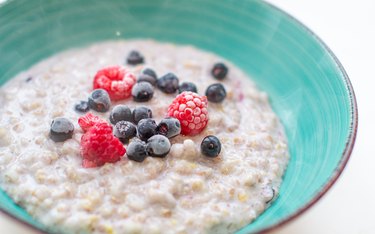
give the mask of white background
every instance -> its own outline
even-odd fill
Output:
[[[349,163],[342,176],[329,192],[316,205],[294,221],[271,233],[274,234],[375,234],[375,138],[371,135],[375,130],[375,74],[374,70],[375,66],[375,0],[314,0],[268,0],[272,3],[286,11],[301,21],[322,38],[337,56],[345,68],[352,82],[357,98],[359,110],[359,128],[355,148]],[[0,214],[0,234],[34,234],[8,218]]]

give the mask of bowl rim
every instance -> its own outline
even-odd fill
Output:
[[[296,18],[290,14],[278,7],[271,3],[267,2],[262,2],[266,5],[278,11],[283,14],[291,20],[295,22],[300,28],[304,30],[314,38],[316,42],[320,44],[324,48],[334,61],[342,75],[344,79],[344,84],[347,88],[350,101],[351,119],[350,126],[350,130],[342,156],[338,164],[333,173],[330,177],[325,183],[317,194],[307,203],[302,207],[281,221],[266,228],[261,229],[256,233],[267,233],[275,230],[295,219],[303,214],[307,210],[319,201],[332,187],[338,179],[342,173],[346,166],[349,160],[353,150],[355,143],[357,134],[358,126],[358,108],[355,93],[352,84],[346,71],[341,63],[337,57],[324,41],[308,27]]]
[[[354,147],[358,128],[358,108],[355,93],[348,75],[338,58],[323,40],[303,23],[293,16],[280,8],[271,3],[263,1],[261,3],[280,12],[313,37],[317,43],[318,43],[324,48],[334,61],[343,77],[343,81],[348,91],[350,102],[351,115],[350,132],[341,158],[333,173],[313,198],[302,207],[291,214],[287,217],[280,221],[263,229],[259,229],[256,233],[267,233],[275,230],[294,220],[315,204],[328,192],[338,179],[348,163]],[[49,234],[49,232],[40,229],[25,221],[18,218],[14,215],[0,207],[0,212],[9,218],[23,225],[24,227],[28,227],[37,233],[44,234]],[[4,5],[13,1],[5,1],[0,6]]]

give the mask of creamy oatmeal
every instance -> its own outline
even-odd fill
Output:
[[[243,72],[228,62],[229,72],[226,79],[220,82],[226,87],[227,97],[221,104],[209,103],[208,108],[210,118],[204,131],[194,137],[180,136],[171,139],[172,147],[166,158],[147,157],[142,163],[129,160],[125,156],[118,162],[95,168],[83,168],[80,153],[80,140],[83,132],[76,122],[81,115],[74,110],[74,104],[81,100],[86,100],[92,89],[92,80],[96,72],[107,65],[124,65],[124,60],[129,51],[136,49],[144,54],[145,64],[127,67],[137,75],[145,67],[152,67],[159,76],[171,72],[177,75],[180,81],[191,81],[197,85],[199,94],[203,95],[208,85],[218,82],[209,74],[213,64],[224,59],[189,46],[179,46],[146,40],[100,42],[86,48],[72,50],[58,54],[39,63],[11,80],[0,89],[0,99],[2,106],[0,113],[0,183],[2,188],[34,217],[52,230],[65,233],[232,233],[252,221],[267,208],[273,198],[277,196],[283,173],[287,165],[289,155],[283,128],[270,106],[266,93],[258,90]],[[111,109],[116,104],[125,104],[132,108],[141,105],[150,107],[157,122],[165,117],[168,107],[176,95],[166,94],[156,89],[153,97],[149,102],[139,103],[129,99],[112,103]],[[75,128],[72,139],[56,143],[49,138],[50,124],[55,117],[64,117],[71,120]],[[200,151],[200,143],[206,135],[216,135],[223,145],[220,155],[215,158],[204,157]],[[108,120],[109,113],[91,112]]]

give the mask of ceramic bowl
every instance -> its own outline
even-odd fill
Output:
[[[231,61],[251,76],[260,88],[269,94],[272,106],[285,127],[290,149],[291,158],[281,188],[279,198],[256,220],[237,232],[246,233],[262,232],[275,228],[301,214],[323,196],[340,175],[348,160],[354,144],[357,125],[357,109],[354,93],[347,75],[336,57],[320,39],[299,22],[284,12],[262,1],[242,0],[233,1],[201,0],[184,1],[180,0],[113,0],[109,1],[75,0],[54,1],[30,0],[16,0],[3,3],[0,7],[0,79],[1,85],[15,75],[41,60],[57,52],[73,47],[77,47],[104,40],[112,40],[127,38],[148,38],[180,44],[189,44],[215,53]],[[0,207],[2,211],[34,229],[43,230],[42,226],[9,198],[4,192],[0,192]]]

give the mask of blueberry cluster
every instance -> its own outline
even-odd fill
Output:
[[[168,73],[159,78],[157,78],[156,72],[149,68],[147,68],[141,72],[138,78],[137,83],[132,90],[133,101],[142,102],[150,100],[153,96],[153,86],[156,86],[158,89],[167,94],[173,94],[177,92],[181,93],[185,91],[189,91],[197,93],[197,87],[194,83],[190,82],[184,82],[179,85],[179,80],[177,76],[172,73]],[[226,95],[226,91],[224,87],[221,83],[216,83],[209,86],[206,90],[205,94],[210,102],[217,103],[221,102],[225,99]]]
[[[90,109],[94,110],[98,112],[104,112],[108,111],[111,105],[111,101],[109,95],[107,91],[103,89],[94,89],[90,94],[87,101],[82,100],[75,104],[75,110],[78,112],[82,112],[82,113],[86,112]]]
[[[148,83],[150,86],[134,91],[136,93],[143,92],[150,87],[156,86],[159,89],[163,92],[169,94],[174,94],[179,88],[179,81],[178,77],[174,74],[172,73],[168,73],[158,78],[156,72],[149,68],[145,68],[147,69],[142,70],[140,75],[139,75],[137,80],[138,84],[141,84]]]
[[[179,85],[179,80],[177,76],[172,73],[168,73],[158,78],[156,72],[149,68],[145,68],[138,77],[137,84],[133,87],[132,92],[133,100],[137,102],[145,102],[149,100],[153,97],[154,92],[153,87],[155,86],[163,92],[167,94],[173,94],[177,92],[181,93],[187,91],[197,92],[197,88],[195,84],[191,82],[184,82]],[[225,99],[226,95],[226,91],[223,85],[219,83],[216,83],[209,86],[206,90],[205,94],[210,102],[217,103],[221,103]],[[224,80],[227,76],[228,72],[227,66],[223,63],[216,63],[211,70],[211,75],[216,79],[220,81]],[[142,55],[137,51],[133,50],[129,54],[127,58],[127,63],[131,65],[135,65],[139,64],[144,63],[144,59]]]
[[[181,133],[181,125],[179,120],[175,118],[169,117],[162,119],[158,125],[152,117],[152,110],[144,106],[139,106],[132,110],[126,105],[116,105],[111,111],[109,118],[110,122],[114,125],[113,134],[123,143],[129,143],[127,150],[127,155],[130,160],[141,162],[148,156],[155,157],[164,157],[169,153],[171,146],[169,139],[178,135]],[[149,68],[144,68],[138,76],[137,83],[131,88],[131,96],[135,102],[146,102],[154,97],[154,87],[167,94],[172,94],[181,93],[188,91],[198,93],[197,86],[191,82],[185,82],[179,83],[179,79],[174,73],[168,73],[160,77],[158,77],[155,71]],[[100,112],[108,112],[111,106],[111,99],[109,94],[106,90],[98,88],[92,91],[87,100],[83,100],[76,103],[74,107],[77,112],[86,112],[91,109]],[[68,120],[64,118],[57,118],[51,123],[50,138],[56,142],[64,141],[72,137],[74,129],[73,124]],[[218,156],[221,151],[221,144],[219,139],[215,136],[209,135],[204,138],[201,143],[201,153],[206,156],[213,158]],[[208,86],[205,92],[208,101],[215,103],[222,103],[226,97],[226,91],[223,83],[215,83]],[[227,77],[228,69],[226,65],[222,63],[216,63],[211,70],[211,75],[220,82]],[[143,55],[134,49],[128,55],[126,59],[126,64],[135,66],[145,62]]]
[[[117,105],[112,110],[110,114],[110,122],[115,125],[114,128],[114,134],[121,142],[126,143],[132,138],[136,137],[138,138],[131,141],[127,148],[127,155],[130,160],[141,162],[148,156],[155,157],[165,157],[168,153],[171,147],[169,139],[180,134],[181,130],[181,126],[179,120],[169,117],[161,120],[158,125],[152,117],[152,111],[147,107],[142,106],[136,107],[133,111],[125,105]]]
[[[208,101],[215,103],[220,103],[225,99],[226,95],[226,91],[224,86],[220,83],[214,83],[207,87],[205,94],[207,97]],[[226,77],[228,73],[228,69],[226,65],[222,63],[216,63],[211,70],[211,75],[216,79],[220,81],[224,80]]]

